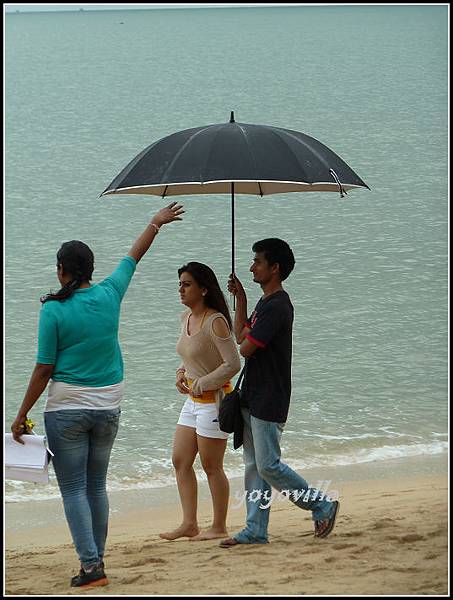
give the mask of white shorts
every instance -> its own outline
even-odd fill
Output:
[[[216,403],[211,403],[207,404],[194,402],[189,396],[182,409],[177,424],[194,428],[197,434],[201,436],[210,438],[227,439],[229,434],[220,430],[218,420],[218,416]]]

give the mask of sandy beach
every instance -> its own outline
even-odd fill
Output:
[[[52,525],[7,529],[5,539],[6,595],[308,595],[444,595],[448,594],[447,551],[448,512],[447,503],[448,478],[446,474],[401,475],[401,468],[398,476],[344,481],[335,486],[340,494],[341,508],[335,529],[329,538],[322,540],[314,539],[310,513],[300,510],[286,500],[276,500],[272,506],[269,544],[220,549],[217,540],[198,542],[183,539],[172,542],[160,539],[158,534],[179,524],[180,511],[174,495],[165,505],[148,506],[140,505],[140,494],[136,494],[137,502],[128,501],[129,509],[113,510],[105,559],[110,585],[82,591],[69,588],[69,579],[78,569],[77,559],[57,501],[54,505],[61,517]],[[241,529],[244,521],[244,509],[233,492],[240,490],[240,479],[233,484],[228,522],[230,535]],[[203,529],[209,525],[211,510],[206,489],[199,503],[200,524]]]

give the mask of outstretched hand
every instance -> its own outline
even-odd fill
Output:
[[[181,215],[186,211],[182,211],[182,206],[174,201],[167,206],[158,211],[153,217],[143,233],[137,238],[129,252],[128,255],[134,258],[138,263],[147,251],[155,238],[161,226],[174,221],[182,221]]]
[[[185,211],[181,209],[184,207],[176,202],[172,202],[167,206],[158,211],[151,219],[151,223],[153,223],[159,227],[165,224],[175,221],[180,221],[182,220],[181,216]]]

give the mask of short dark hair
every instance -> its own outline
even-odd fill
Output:
[[[253,252],[263,252],[266,260],[271,266],[277,263],[279,266],[280,280],[283,281],[287,278],[294,268],[295,262],[294,254],[293,253],[287,242],[277,238],[268,238],[254,243],[252,249]]]

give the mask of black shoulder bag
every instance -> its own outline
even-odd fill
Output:
[[[219,428],[226,433],[232,433],[237,430],[239,423],[242,429],[241,400],[241,395],[240,385],[245,372],[245,366],[244,366],[232,391],[224,396],[220,403],[219,410]]]

